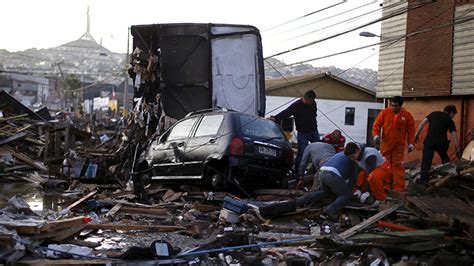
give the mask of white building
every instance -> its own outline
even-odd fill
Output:
[[[346,138],[346,142],[353,141],[364,143],[371,140],[371,128],[374,120],[378,113],[383,107],[383,103],[375,102],[347,101],[336,100],[316,99],[318,111],[317,114],[318,130],[321,136],[331,132],[336,129],[340,130]],[[266,96],[266,109],[267,117],[275,115],[283,110],[300,98],[276,96]]]

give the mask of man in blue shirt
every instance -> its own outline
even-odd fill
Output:
[[[314,192],[307,193],[296,200],[297,206],[302,206],[321,201],[333,194],[337,196],[336,200],[324,208],[323,213],[328,216],[331,220],[336,221],[340,210],[342,208],[350,202],[352,198],[352,190],[356,182],[355,163],[360,154],[360,148],[354,143],[350,143],[345,147],[344,151],[336,154],[327,161],[319,170],[319,178],[321,185],[321,190]]]

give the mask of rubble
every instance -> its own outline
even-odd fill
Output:
[[[58,202],[39,211],[17,194],[2,197],[0,207],[0,263],[10,264],[125,263],[138,260],[162,264],[197,265],[244,265],[253,264],[274,265],[313,264],[328,265],[339,264],[362,265],[443,265],[447,264],[472,265],[474,241],[474,164],[468,159],[434,167],[431,172],[432,178],[426,190],[417,189],[413,184],[419,174],[418,162],[407,163],[407,192],[401,193],[389,192],[389,200],[376,208],[354,201],[343,209],[338,222],[332,222],[321,215],[324,203],[298,209],[293,199],[304,194],[305,190],[283,189],[259,189],[251,192],[252,198],[242,199],[224,191],[208,191],[188,185],[170,188],[154,185],[147,187],[146,194],[151,204],[144,204],[127,183],[133,159],[131,155],[139,141],[135,138],[142,129],[133,114],[118,124],[104,118],[103,125],[92,127],[85,117],[73,123],[67,120],[47,121],[24,108],[10,108],[11,112],[4,108],[0,120],[0,178],[2,182],[17,182],[25,187],[55,193]],[[469,155],[473,145],[469,145],[464,153]]]

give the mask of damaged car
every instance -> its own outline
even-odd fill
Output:
[[[293,151],[283,132],[279,126],[270,120],[234,111],[220,109],[218,110],[204,110],[191,113],[184,118],[177,122],[160,136],[152,140],[141,157],[139,172],[147,169],[145,178],[153,182],[160,182],[164,184],[188,184],[192,182],[211,186],[215,188],[228,188],[231,184],[247,188],[266,187],[286,187],[289,180],[293,175],[291,168],[293,164]]]

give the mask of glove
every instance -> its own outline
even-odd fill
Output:
[[[357,197],[355,198],[360,199],[361,194],[362,196],[362,191],[358,189],[357,190],[353,192],[354,197]]]
[[[360,199],[359,197],[361,203],[365,203],[367,199],[371,196],[369,192],[365,192],[361,194],[360,197]]]
[[[377,135],[373,137],[374,146],[375,145],[379,145],[380,143],[380,137]]]
[[[414,149],[414,145],[413,144],[409,144],[408,147],[408,152],[412,152]]]

